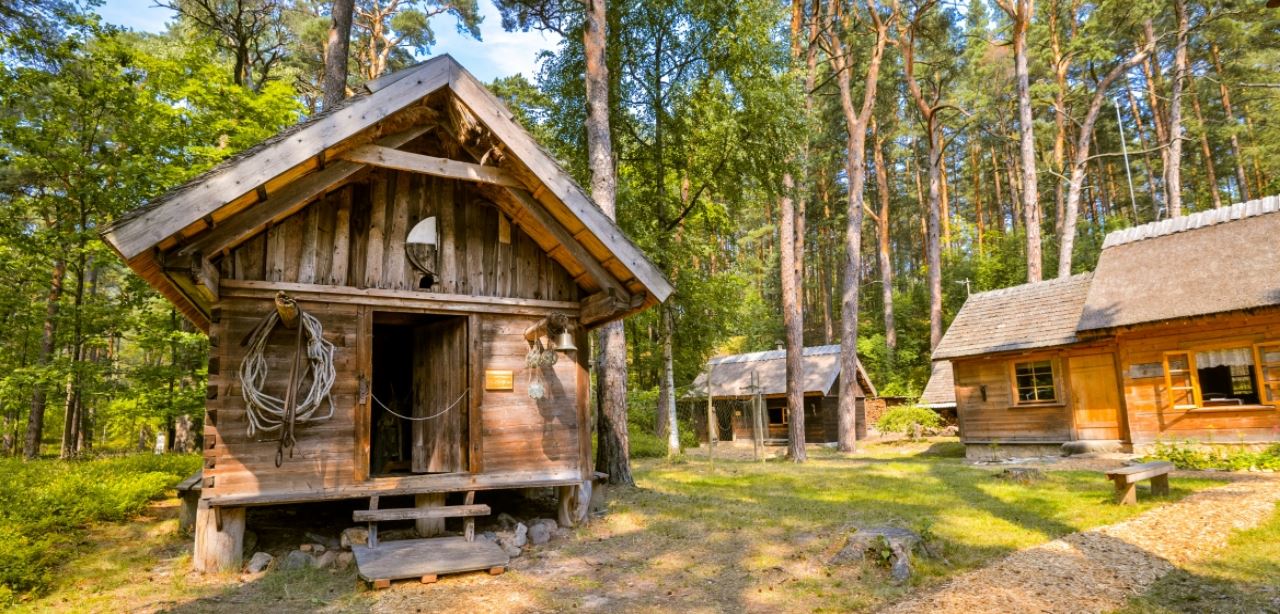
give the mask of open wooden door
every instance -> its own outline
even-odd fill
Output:
[[[1109,353],[1069,356],[1068,365],[1071,404],[1074,416],[1076,439],[1081,440],[1123,440],[1123,433],[1121,400],[1113,355]]]
[[[448,473],[467,471],[467,417],[469,406],[466,396],[468,384],[468,329],[466,317],[457,317],[416,327],[414,331],[413,374],[414,417],[412,439],[412,472],[417,473]]]

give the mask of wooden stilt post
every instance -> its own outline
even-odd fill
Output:
[[[414,521],[417,534],[422,537],[435,537],[445,532],[445,518],[421,518]],[[415,495],[416,508],[443,507],[446,502],[444,493],[428,493]]]
[[[195,528],[195,544],[193,556],[193,568],[199,572],[216,572],[239,571],[242,565],[243,553],[243,540],[245,529],[245,509],[241,507],[231,508],[211,508],[206,501],[201,501],[197,506]]]
[[[713,463],[714,461],[714,450],[716,442],[718,438],[718,426],[715,421],[713,401],[713,386],[714,364],[709,362],[706,384],[707,392],[707,415],[708,453],[708,460]]]
[[[557,521],[560,527],[571,527],[575,526],[574,511],[576,507],[576,496],[578,487],[574,486],[561,486],[557,488],[558,500],[558,508]]]

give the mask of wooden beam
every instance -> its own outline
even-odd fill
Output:
[[[609,290],[604,290],[583,299],[580,304],[579,317],[579,324],[587,329],[614,319],[621,315],[628,314],[638,309],[644,302],[644,296],[621,295]]]
[[[602,289],[611,290],[617,295],[629,301],[630,295],[616,278],[607,271],[548,211],[527,190],[507,188],[505,192],[511,196],[521,208],[528,212],[535,222],[549,232],[558,243],[585,269]]]
[[[183,255],[198,253],[216,254],[235,247],[252,237],[270,224],[277,222],[299,211],[313,200],[344,183],[366,167],[361,163],[337,161],[286,186],[266,201],[253,205],[199,236],[178,250],[178,254]],[[380,139],[378,144],[395,147],[409,142],[430,130],[431,126],[421,126]]]
[[[548,154],[538,147],[531,136],[517,124],[503,104],[466,70],[457,67],[451,82],[451,89],[478,120],[543,182],[552,192],[625,266],[659,301],[664,301],[674,290],[663,274],[596,204]]]
[[[225,280],[220,283],[223,297],[273,299],[277,291],[284,291],[300,302],[313,302],[393,307],[426,312],[475,314],[489,313],[515,315],[542,316],[557,311],[576,317],[579,304],[574,302],[516,298],[447,294],[418,291],[368,288],[364,289],[347,286],[324,286],[283,282],[236,280]]]
[[[471,504],[473,505],[430,506],[407,508],[372,510],[354,510],[353,515],[353,522],[386,521],[425,519],[440,519],[457,517],[480,516],[490,515],[490,506],[483,504]],[[444,493],[424,493],[432,495]]]
[[[190,273],[198,288],[202,290],[211,304],[219,300],[220,271],[207,259],[201,254],[197,253],[192,255],[192,260]]]
[[[339,156],[348,161],[375,166],[442,177],[452,179],[520,188],[524,187],[522,183],[501,168],[475,164],[398,150],[393,148],[375,145],[362,145],[345,152]]]
[[[457,62],[446,56],[441,56],[422,65],[376,94],[361,97],[334,111],[319,116],[304,127],[255,151],[250,155],[207,176],[197,183],[161,202],[155,207],[115,226],[104,233],[104,237],[127,261],[238,197],[301,164],[319,153],[344,141],[441,88],[449,85],[458,69]]]

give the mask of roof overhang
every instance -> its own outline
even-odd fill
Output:
[[[516,121],[504,104],[447,54],[367,83],[362,93],[228,160],[182,186],[121,218],[103,232],[103,239],[138,273],[202,329],[208,328],[218,291],[217,267],[210,264],[244,240],[359,176],[371,166],[399,168],[411,163],[419,171],[482,183],[484,194],[527,231],[543,249],[564,266],[587,295],[580,310],[584,325],[595,326],[633,313],[665,300],[674,291],[663,274],[566,172]],[[461,148],[476,154],[477,164],[402,154],[395,149],[433,127],[452,134]]]

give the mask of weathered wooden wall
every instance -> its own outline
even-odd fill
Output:
[[[1125,396],[1134,443],[1150,443],[1158,440],[1179,440],[1190,439],[1223,443],[1280,441],[1280,406],[1261,406],[1240,411],[1220,408],[1173,409],[1164,377],[1131,378],[1130,365],[1161,362],[1165,352],[1243,346],[1280,341],[1280,311],[1255,314],[1229,314],[1189,322],[1151,325],[1122,332],[1117,336]]]
[[[236,496],[264,496],[298,500],[379,488],[408,488],[438,484],[446,490],[477,486],[487,488],[571,477],[582,473],[586,456],[579,427],[584,424],[586,389],[585,365],[571,355],[562,355],[555,366],[543,369],[548,396],[536,402],[528,397],[527,346],[522,332],[539,318],[531,315],[482,314],[470,319],[479,326],[475,340],[479,369],[503,369],[517,372],[512,391],[486,391],[474,368],[471,384],[478,416],[479,438],[471,438],[469,451],[480,453],[463,480],[452,474],[368,478],[368,443],[369,405],[358,403],[359,376],[367,370],[373,306],[302,302],[302,307],[321,321],[327,339],[335,344],[336,382],[333,391],[335,415],[328,421],[300,426],[297,430],[298,446],[279,468],[273,466],[277,442],[247,437],[247,421],[237,371],[247,349],[239,344],[271,306],[266,298],[238,298],[233,291],[220,302],[220,316],[214,326],[205,432],[205,498]],[[280,329],[272,336],[267,354],[272,373],[281,374],[277,382],[286,380],[293,351],[293,335]],[[283,382],[268,387],[268,391],[281,396]]]
[[[508,225],[510,242],[496,240],[505,219],[497,207],[478,197],[473,184],[417,174],[380,169],[370,173],[367,182],[355,184],[332,193],[242,244],[221,261],[223,279],[276,281],[364,288],[419,289],[420,273],[405,259],[404,242],[409,230],[421,220],[436,215],[440,238],[437,283],[431,290],[438,293],[570,301],[578,300],[578,288],[567,272],[518,227]]]
[[[1015,442],[1062,442],[1071,440],[1071,418],[1069,406],[1064,398],[1054,404],[1027,406],[1014,404],[1015,397],[1010,376],[1010,362],[1051,358],[1058,360],[1060,367],[1065,364],[1060,351],[1034,354],[961,359],[952,360],[962,441],[968,443]],[[1064,396],[1065,372],[1059,370],[1059,394]],[[982,386],[986,386],[986,400],[982,396]]]
[[[204,497],[215,501],[250,497],[265,502],[334,498],[387,489],[438,488],[444,490],[530,485],[583,475],[589,455],[589,437],[584,437],[587,383],[585,358],[568,355],[543,371],[549,395],[538,403],[529,398],[524,329],[554,310],[577,316],[579,288],[567,272],[516,226],[506,226],[498,209],[477,198],[471,184],[400,172],[374,171],[366,183],[350,186],[321,199],[232,251],[221,262],[222,283],[211,333],[212,346],[207,407]],[[465,410],[468,447],[461,460],[462,473],[369,478],[369,401],[359,402],[360,377],[370,378],[372,321],[375,310],[467,315],[467,337],[454,352],[465,351],[471,397]],[[316,316],[336,349],[335,416],[330,420],[297,428],[298,447],[279,469],[273,465],[277,443],[250,438],[237,373],[246,350],[240,343],[271,308],[270,295],[279,286],[299,298],[304,309]],[[418,290],[418,275],[404,255],[404,239],[414,223],[430,215],[437,216],[440,237],[438,283],[428,292]],[[275,394],[281,395],[293,354],[293,336],[282,330],[273,335],[268,352]],[[485,368],[516,372],[514,391],[487,391],[482,388]]]

